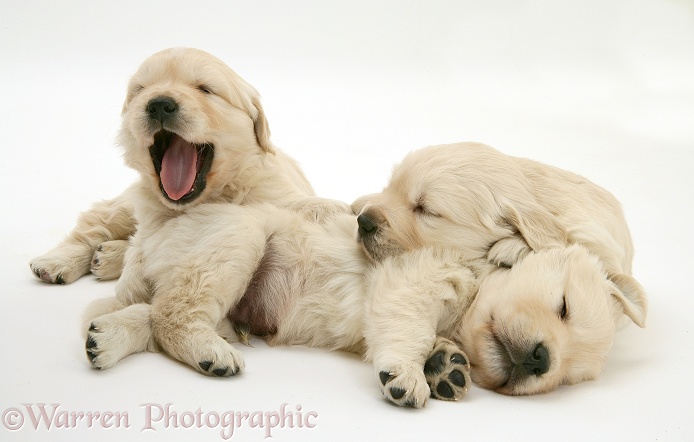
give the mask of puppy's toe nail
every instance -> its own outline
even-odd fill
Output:
[[[85,345],[87,349],[97,348],[97,343],[92,336],[88,336],[87,340]]]
[[[451,356],[450,361],[453,363],[455,363],[463,365],[467,365],[467,363],[468,363],[466,359],[463,355],[456,353]]]
[[[405,402],[404,406],[416,408],[417,402],[417,400],[413,398]]]
[[[94,363],[98,355],[95,353],[89,350],[87,350],[86,353],[89,359],[92,364]]]

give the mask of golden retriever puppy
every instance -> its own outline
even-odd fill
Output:
[[[611,345],[616,323],[625,315],[639,326],[644,326],[647,307],[646,294],[631,274],[633,248],[627,224],[618,201],[607,191],[577,175],[526,159],[507,156],[482,144],[462,143],[425,148],[410,154],[395,168],[391,181],[382,193],[361,198],[352,205],[358,216],[360,241],[370,258],[377,263],[423,247],[444,246],[463,251],[472,259],[485,257],[503,267],[513,267],[510,273],[496,272],[486,278],[471,308],[452,337],[471,357],[473,382],[505,394],[528,394],[546,392],[562,384],[569,384],[597,377]],[[414,312],[402,311],[400,322],[409,321]],[[390,321],[397,323],[398,311],[389,312]],[[382,333],[388,326],[383,323],[374,333]]]
[[[42,281],[61,284],[70,283],[91,270],[99,279],[116,279],[120,274],[128,239],[143,221],[140,216],[151,217],[145,224],[157,224],[191,207],[208,202],[221,202],[239,204],[268,202],[302,212],[309,218],[321,218],[337,211],[349,211],[345,204],[316,199],[312,189],[296,162],[272,145],[269,128],[257,91],[220,60],[201,50],[185,48],[173,48],[154,54],[145,61],[130,80],[123,108],[119,143],[124,149],[125,163],[141,173],[141,180],[115,199],[97,204],[81,215],[75,228],[63,242],[51,251],[31,261],[31,269]]]
[[[269,205],[200,204],[147,230],[142,225],[135,236],[122,274],[115,298],[95,301],[85,314],[86,351],[93,368],[108,369],[130,353],[161,350],[208,376],[233,376],[245,369],[242,354],[228,342],[237,342],[236,330],[263,337],[272,345],[294,344],[364,353],[364,327],[369,315],[380,315],[377,299],[383,290],[400,298],[399,303],[406,309],[425,301],[426,319],[439,323],[446,331],[466,309],[477,291],[478,275],[491,266],[483,260],[468,262],[458,253],[423,248],[407,254],[407,260],[389,261],[373,266],[356,240],[356,217],[340,213],[320,223],[309,221],[295,212]],[[403,322],[392,324],[403,340],[388,343],[383,351],[366,353],[377,358],[380,385],[390,400],[399,405],[422,407],[430,395],[447,400],[461,399],[470,383],[468,358],[450,341]],[[372,273],[388,275],[398,286],[390,287]],[[414,342],[408,342],[414,332]]]

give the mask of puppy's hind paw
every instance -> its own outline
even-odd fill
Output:
[[[244,362],[242,354],[232,346],[221,338],[217,337],[218,338],[197,355],[197,369],[208,376],[221,377],[227,377],[234,376],[243,371],[244,367]]]
[[[438,337],[432,350],[424,366],[424,374],[431,391],[431,397],[441,400],[452,401],[457,401],[464,397],[467,392],[471,381],[470,376],[470,365],[467,356],[452,342],[442,337]]]

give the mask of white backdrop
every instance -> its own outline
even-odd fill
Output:
[[[399,440],[433,438],[476,440],[694,440],[694,393],[691,319],[694,303],[687,277],[692,271],[694,108],[694,4],[687,0],[477,1],[223,1],[15,2],[0,0],[0,98],[2,215],[0,221],[2,280],[0,394],[0,440],[123,440],[132,438],[176,440],[223,440],[226,412],[263,412],[268,419],[284,410],[294,421],[269,432],[274,440]],[[391,169],[408,151],[427,145],[466,140],[482,141],[513,155],[525,156],[578,172],[610,190],[624,203],[637,251],[634,272],[651,296],[647,329],[630,326],[619,334],[601,379],[535,397],[505,397],[476,387],[459,403],[430,402],[424,410],[398,409],[381,399],[371,367],[356,356],[297,347],[269,348],[259,341],[244,351],[248,373],[232,379],[208,379],[160,354],[131,355],[110,371],[90,370],[78,328],[81,313],[89,300],[113,294],[113,283],[99,283],[88,276],[69,286],[48,286],[32,278],[27,262],[56,244],[71,229],[78,213],[97,200],[115,196],[133,180],[114,144],[126,82],[149,54],[169,46],[197,46],[220,57],[261,92],[275,144],[299,160],[320,195],[349,201],[383,187]],[[270,428],[268,420],[236,429],[232,440],[264,440]],[[170,404],[168,421],[154,421],[165,404]],[[42,402],[47,417],[56,409],[50,430],[40,415]],[[100,417],[70,423],[70,413]]]

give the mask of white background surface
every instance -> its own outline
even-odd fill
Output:
[[[273,429],[273,440],[694,440],[694,397],[691,293],[694,141],[694,5],[686,0],[474,1],[465,0],[416,2],[224,1],[15,2],[0,0],[0,185],[2,189],[0,346],[0,440],[221,440],[222,427],[183,429],[161,421],[145,432],[147,403],[170,406],[180,415],[200,409],[203,417],[231,411],[278,412],[284,402],[288,411],[316,412],[315,427]],[[259,341],[244,351],[248,373],[229,379],[208,379],[160,354],[135,354],[103,373],[89,368],[78,328],[81,313],[89,300],[113,294],[113,285],[86,277],[67,287],[40,284],[29,271],[28,260],[54,246],[72,227],[78,213],[97,200],[116,196],[135,176],[123,166],[114,140],[127,79],[149,54],[170,46],[196,46],[219,56],[260,91],[276,144],[299,160],[320,195],[349,201],[382,188],[393,165],[409,151],[426,145],[467,140],[481,141],[514,155],[525,156],[575,171],[608,188],[623,202],[637,249],[634,273],[649,293],[651,303],[647,329],[630,326],[619,334],[601,379],[534,397],[506,397],[474,387],[461,403],[430,402],[424,410],[398,409],[381,399],[371,367],[356,356],[298,347],[269,348]],[[114,412],[129,416],[128,427],[104,429],[97,420],[90,429],[84,420],[75,428],[35,428],[25,404],[37,413],[39,403],[58,404],[58,413]],[[264,440],[266,430],[245,424],[231,440]],[[25,425],[14,432],[6,428],[18,422],[13,406],[21,410]]]

